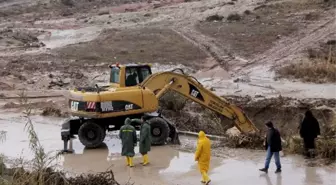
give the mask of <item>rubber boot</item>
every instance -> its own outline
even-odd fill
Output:
[[[144,166],[148,164],[149,164],[148,154],[145,154],[143,157],[144,160],[143,163]]]
[[[129,165],[130,167],[134,167],[133,162],[133,157],[129,157]]]
[[[130,165],[129,158],[130,157],[126,157],[126,162],[128,167]]]
[[[201,172],[202,176],[202,181],[207,185],[209,184],[211,180],[209,178],[206,172],[204,171]]]

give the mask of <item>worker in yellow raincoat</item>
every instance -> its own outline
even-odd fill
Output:
[[[210,179],[207,174],[209,169],[211,152],[211,143],[209,139],[208,139],[203,131],[200,131],[198,136],[199,136],[198,140],[197,147],[195,154],[195,161],[199,162],[198,163],[198,167],[202,176],[202,180],[201,182],[206,184],[207,185],[209,184],[211,180]]]

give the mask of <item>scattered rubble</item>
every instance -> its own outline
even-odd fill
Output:
[[[50,116],[61,117],[65,117],[69,116],[69,113],[68,112],[64,112],[60,109],[55,107],[49,106],[47,107],[45,107],[42,112],[41,115],[44,116]]]
[[[44,45],[41,41],[40,43],[37,37],[38,33],[39,32],[33,32],[28,30],[24,30],[22,29],[16,30],[8,28],[3,28],[5,29],[0,29],[0,50],[2,46],[3,47],[43,47]]]
[[[222,21],[224,17],[217,14],[216,15],[212,15],[207,17],[206,20],[206,21],[210,21],[208,22],[213,21]]]
[[[238,21],[242,19],[241,15],[237,14],[239,13],[233,13],[235,14],[230,14],[227,18],[228,21]]]

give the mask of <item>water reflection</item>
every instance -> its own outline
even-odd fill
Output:
[[[305,178],[304,180],[305,184],[316,184],[320,185],[318,184],[323,184],[323,181],[318,173],[316,168],[312,167],[306,167],[305,170]]]
[[[260,177],[264,178],[266,182],[267,185],[282,185],[282,175],[280,174],[276,174],[276,179],[275,184],[273,183],[272,182],[269,176],[269,174],[264,174],[266,173],[262,174],[261,173]]]

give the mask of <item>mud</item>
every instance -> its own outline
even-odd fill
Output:
[[[312,108],[323,126],[334,122],[335,102],[335,83],[318,84],[301,82],[296,79],[276,79],[275,68],[292,63],[302,58],[307,47],[314,47],[321,41],[329,40],[335,34],[334,1],[273,1],[251,0],[226,2],[222,0],[192,1],[173,0],[161,1],[124,0],[116,1],[65,0],[45,2],[29,0],[0,0],[0,29],[13,32],[1,32],[0,37],[0,98],[4,99],[0,104],[0,131],[7,131],[6,141],[0,145],[0,153],[4,153],[11,160],[21,156],[29,160],[33,155],[29,153],[28,142],[24,129],[24,119],[19,113],[25,108],[20,105],[18,94],[25,88],[31,96],[63,95],[67,90],[77,86],[85,86],[97,83],[108,83],[108,64],[117,62],[124,63],[134,62],[153,63],[153,72],[182,68],[189,74],[196,76],[201,83],[218,95],[228,99],[242,107],[257,126],[261,128],[266,120],[272,119],[282,132],[289,135],[296,132],[300,114],[307,108]],[[73,169],[75,173],[104,171],[109,167],[116,171],[117,181],[124,182],[130,177],[132,182],[145,184],[182,184],[198,184],[200,177],[193,159],[195,140],[183,136],[184,148],[162,147],[154,147],[150,157],[153,164],[147,167],[139,166],[140,156],[136,157],[137,166],[133,169],[129,169],[124,166],[124,159],[119,156],[120,143],[112,133],[106,140],[107,148],[98,150],[85,150],[77,140],[74,141],[75,154],[67,156],[57,163],[65,170]],[[261,176],[257,169],[263,165],[264,151],[234,150],[218,147],[214,155],[210,175],[214,184],[247,184],[242,181],[247,180],[253,184],[334,184],[335,167],[308,167],[301,157],[284,156],[284,172],[280,175]],[[47,151],[55,152],[62,147],[59,132],[63,118],[50,118],[66,115],[66,101],[62,98],[50,97],[31,101],[34,111],[32,117],[41,140]],[[187,104],[182,111],[177,110],[164,112],[177,124],[179,129],[197,131],[204,129],[214,134],[223,134],[232,126],[227,120],[194,105]],[[208,17],[216,16],[216,20],[206,21]],[[236,20],[228,20],[232,15],[236,15]],[[242,169],[249,172],[242,175]],[[86,163],[91,160],[98,163]],[[244,100],[245,95],[251,96]]]
[[[195,149],[196,143],[195,139],[181,135],[182,146],[165,146],[153,147],[151,152],[149,153],[150,165],[144,167],[139,163],[143,160],[138,153],[139,147],[134,148],[137,154],[134,159],[135,167],[133,168],[126,167],[124,158],[120,156],[121,147],[120,140],[116,138],[116,133],[111,132],[104,141],[105,144],[100,148],[91,150],[86,149],[80,143],[78,139],[73,140],[73,144],[74,154],[64,154],[56,163],[59,167],[67,172],[71,175],[83,173],[95,173],[110,170],[114,172],[116,180],[120,183],[133,182],[138,185],[143,184],[171,185],[174,184],[199,184],[201,176],[197,170],[197,165],[194,160],[194,154],[192,153]],[[282,156],[282,160],[283,170],[282,174],[276,175],[272,173],[275,167],[271,164],[269,175],[264,175],[257,170],[262,167],[265,155],[265,151],[253,151],[242,149],[214,148],[209,174],[213,184],[221,184],[225,183],[234,184],[245,184],[246,179],[252,184],[268,185],[273,184],[279,185],[287,184],[332,185],[336,180],[334,174],[336,170],[335,166],[315,167],[309,167],[309,162],[303,160],[301,156]],[[26,160],[32,159],[32,155],[29,151],[27,137],[24,130],[24,119],[20,118],[18,114],[9,114],[0,119],[1,130],[6,131],[6,140],[0,146],[0,152],[7,156],[7,162],[10,164],[11,159],[21,157]],[[63,119],[47,118],[36,116],[32,118],[41,143],[47,152],[54,152],[61,149],[62,145],[59,134],[60,124]],[[242,170],[245,172],[242,176]]]

